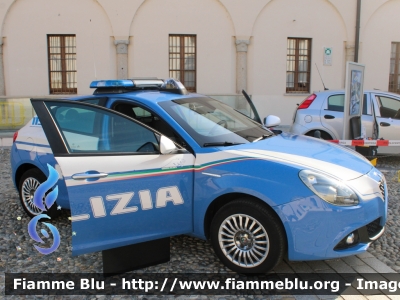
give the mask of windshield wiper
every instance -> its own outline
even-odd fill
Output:
[[[254,144],[254,142],[258,142],[259,141],[267,138],[273,136],[271,135],[262,135],[262,136],[252,141]]]
[[[245,143],[230,142],[224,141],[226,142],[217,142],[205,143],[204,142],[203,147],[216,146],[228,146],[244,144]]]

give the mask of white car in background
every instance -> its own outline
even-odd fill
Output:
[[[343,124],[343,117],[345,93],[344,90],[328,90],[326,91],[316,92],[307,97],[297,108],[295,112],[290,132],[296,134],[301,134],[311,136],[318,130],[321,134],[321,138],[328,140],[336,140],[342,138]],[[386,140],[400,140],[400,95],[376,90],[368,90],[364,92],[362,117],[361,118],[362,126],[365,130],[366,138],[382,138]],[[400,153],[399,147],[379,147],[379,153]],[[359,136],[353,136],[354,139]]]

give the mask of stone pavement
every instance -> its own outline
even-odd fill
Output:
[[[328,273],[349,274],[359,274],[364,277],[370,274],[380,274],[383,276],[382,281],[385,277],[390,280],[390,274],[397,273],[397,272],[376,258],[370,252],[366,252],[359,255],[346,257],[344,258],[321,261],[293,262],[283,261],[278,267],[273,270],[277,273]],[[400,296],[394,295],[386,296],[377,291],[375,295],[367,296],[362,296],[361,293],[352,287],[350,287],[345,291],[351,291],[352,295],[343,295],[335,297],[329,296],[325,296],[309,295],[305,298],[301,295],[293,296],[284,299],[354,299],[400,299]]]

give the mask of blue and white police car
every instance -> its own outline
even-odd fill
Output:
[[[221,102],[199,94],[188,93],[179,80],[109,80],[92,82],[91,87],[96,88],[93,95],[65,100],[39,99],[30,100],[38,116],[15,134],[11,155],[12,175],[24,209],[31,217],[40,214],[41,210],[33,204],[33,193],[49,174],[47,163],[59,172],[57,204],[45,212],[54,217],[60,207],[71,210],[73,255],[118,248],[186,233],[202,239],[210,239],[215,252],[224,264],[232,270],[243,273],[260,273],[270,271],[286,254],[289,260],[315,260],[335,258],[362,253],[383,233],[387,215],[388,198],[385,178],[368,160],[349,149],[313,138],[285,133],[275,134],[257,119],[252,119]]]

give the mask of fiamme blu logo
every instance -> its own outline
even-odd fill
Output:
[[[54,184],[56,184],[59,176],[57,171],[51,166],[47,164],[49,175],[46,181],[45,181],[39,186],[35,192],[33,201],[35,206],[37,206],[43,213],[32,218],[28,225],[28,231],[31,238],[37,242],[42,244],[45,243],[39,236],[36,229],[38,224],[39,220],[44,219],[51,219],[45,212],[54,204],[57,198],[58,194],[58,186]],[[60,236],[58,231],[56,227],[51,224],[44,222],[41,223],[46,226],[47,226],[52,234],[53,238],[53,245],[49,248],[44,248],[34,245],[37,251],[42,254],[47,255],[55,251],[59,247],[60,243]],[[49,238],[49,233],[45,229],[41,229],[41,233],[45,238]],[[52,190],[48,192],[51,188]]]

